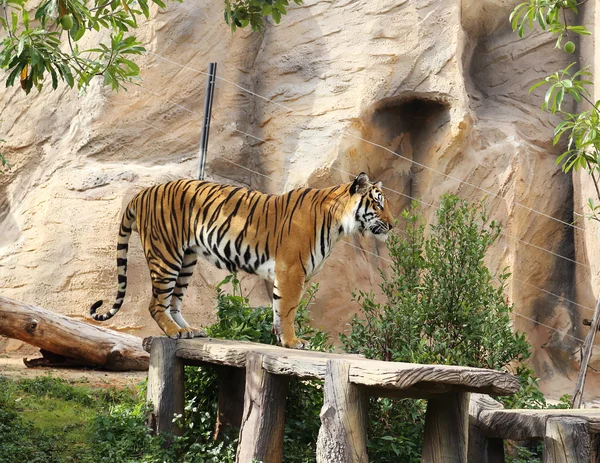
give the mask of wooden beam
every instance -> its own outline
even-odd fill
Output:
[[[196,364],[203,362],[226,366],[245,367],[246,357],[250,352],[260,353],[263,357],[263,368],[272,374],[298,377],[302,379],[325,379],[328,360],[343,360],[349,363],[349,382],[363,386],[388,389],[392,391],[405,391],[405,395],[399,392],[398,396],[421,397],[429,397],[437,391],[442,395],[455,387],[463,391],[490,393],[498,395],[508,395],[516,392],[521,388],[518,380],[513,376],[503,372],[478,368],[441,365],[427,365],[369,360],[356,356],[287,349],[279,347],[246,342],[200,338],[179,340],[177,355],[188,363],[192,362]]]
[[[425,426],[425,431],[422,458],[422,463],[467,463],[468,426],[469,418],[469,393],[458,393],[450,395],[428,399]]]
[[[152,340],[147,391],[147,401],[152,404],[153,410],[148,417],[148,424],[154,433],[164,433],[168,435],[181,435],[182,428],[173,422],[173,418],[177,415],[183,415],[184,411],[184,363],[175,355],[176,349],[176,341],[166,337],[154,337]]]
[[[587,422],[581,419],[563,417],[548,419],[544,441],[544,463],[590,463],[592,454],[591,444],[591,440]]]
[[[587,372],[587,370],[591,357],[596,334],[600,326],[600,296],[597,301],[593,317],[590,323],[590,327],[582,348],[583,353],[572,402],[572,408],[581,408],[583,394]]]
[[[115,371],[147,370],[150,356],[143,348],[141,338],[84,322],[38,307],[0,296],[0,335],[20,340],[62,357],[72,359],[76,364],[97,367]]]
[[[367,408],[367,397],[364,389],[349,382],[349,374],[350,366],[345,360],[328,360],[324,389],[324,403],[320,414],[322,423],[319,432],[317,443],[317,463],[368,463],[366,444]]]
[[[288,382],[288,378],[271,374],[263,369],[263,355],[259,353],[248,353],[246,360],[246,376],[243,413],[236,459],[237,463],[249,463],[255,460],[265,463],[282,463],[283,441],[285,413],[285,402]]]

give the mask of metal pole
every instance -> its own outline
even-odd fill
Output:
[[[596,304],[593,318],[590,324],[590,329],[586,337],[582,350],[583,353],[575,390],[572,401],[572,408],[576,409],[581,408],[581,406],[586,377],[588,367],[592,354],[592,349],[593,351],[595,337],[600,325],[600,295]]]
[[[209,65],[205,98],[203,121],[201,137],[199,159],[198,178],[203,181],[205,174],[205,168],[208,142],[212,104],[214,92],[214,86],[216,73],[217,63],[211,62]]]

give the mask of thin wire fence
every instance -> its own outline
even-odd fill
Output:
[[[507,238],[551,255],[558,258],[582,267],[587,269],[591,269],[590,265],[555,252],[551,250],[521,239],[505,232],[501,232],[501,235]],[[201,115],[197,112],[185,107],[142,86],[141,87],[142,89],[156,96],[160,97],[185,110],[201,118]],[[233,127],[232,130],[261,142],[278,146],[274,143],[252,135]],[[392,189],[386,187],[386,190],[393,192],[399,195],[407,197],[420,202],[425,205],[430,206],[434,205],[427,203],[422,200],[418,199]],[[217,117],[212,118],[216,122],[224,123]],[[264,175],[257,172],[254,173],[264,176]],[[332,169],[338,169],[331,166]],[[278,184],[283,182],[277,181]]]
[[[563,296],[551,292],[537,286],[516,278],[512,277],[513,280],[537,289],[542,292],[557,298],[560,301],[565,301],[588,310],[593,311],[594,309],[577,303]],[[548,325],[540,322],[515,311],[513,313],[517,316],[530,321],[537,325],[542,326],[552,331],[576,340],[580,344],[585,341],[565,331],[559,330]],[[221,158],[225,161],[233,165],[257,175],[261,176],[281,185],[284,185],[284,182],[225,158]],[[374,257],[388,264],[393,262],[391,260],[348,242],[342,239],[342,243]],[[402,193],[390,188],[384,187],[388,191],[398,194],[431,207],[437,208],[437,206],[425,202],[418,198]],[[143,120],[145,125],[163,133],[171,138],[181,141],[179,138]],[[233,128],[233,130],[245,135],[266,143],[272,143],[243,131]],[[200,116],[197,112],[184,107],[167,99],[167,100],[193,114]],[[332,169],[351,176],[356,176],[344,170],[332,167]],[[143,155],[138,151],[133,149],[122,144],[119,145],[134,152],[139,155]],[[195,151],[191,151],[187,154],[194,154],[187,159],[194,159],[196,154]],[[143,87],[144,90],[148,91],[156,96],[163,97]],[[186,142],[182,142],[186,145],[192,146],[192,143]],[[219,118],[213,118],[217,123]]]
[[[356,135],[346,129],[344,133],[356,139],[384,150],[395,156],[410,162],[418,166],[443,176],[449,179],[471,187],[499,199],[506,200],[504,196],[498,194],[474,184],[448,174],[409,158],[398,153],[382,145]],[[225,82],[247,93],[284,109],[299,116],[306,117],[314,117],[311,115],[307,115],[300,112],[262,95],[258,94],[243,86],[217,75],[218,80]],[[514,202],[514,205],[549,219],[578,230],[583,231],[584,229],[572,223],[564,221],[560,219],[525,205],[519,202]],[[175,65],[207,76],[206,72],[181,64],[153,52],[149,52],[151,55]]]
[[[560,300],[565,301],[593,312],[594,308],[577,303],[565,297],[546,290],[532,284],[519,279],[513,276],[513,280],[527,285],[537,289],[545,293],[553,296]],[[279,184],[284,185],[284,181],[276,180],[269,176],[234,162],[228,159],[222,158],[227,162],[238,167],[250,172],[266,178]],[[428,203],[419,198],[412,196],[384,186],[384,189],[412,200],[429,207],[438,208],[435,204]],[[244,131],[233,128],[233,130],[247,136],[262,142],[272,144],[273,143],[252,135]],[[330,167],[331,169],[350,176],[351,178],[356,176],[356,174],[331,166]],[[146,122],[145,122],[143,123],[155,129],[172,138],[176,138],[164,130]],[[199,113],[185,108],[188,111],[200,117]],[[540,247],[541,250],[552,253],[553,252]],[[163,97],[151,91],[149,92],[156,96]],[[218,118],[214,118],[216,122],[220,122]],[[186,143],[186,145],[192,146],[192,143]],[[510,237],[510,235],[505,236]]]

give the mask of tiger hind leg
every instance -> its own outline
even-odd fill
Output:
[[[167,336],[174,339],[183,338],[188,338],[192,337],[189,329],[180,327],[173,319],[170,313],[170,305],[176,281],[176,279],[170,276],[162,277],[152,274],[152,291],[153,295],[149,309],[151,315],[162,330]]]
[[[170,315],[180,328],[186,330],[186,336],[181,337],[205,337],[206,333],[201,329],[190,326],[181,314],[182,300],[192,277],[197,260],[197,253],[191,248],[185,251],[181,269],[176,281],[170,305]]]

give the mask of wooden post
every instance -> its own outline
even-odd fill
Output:
[[[591,357],[596,334],[600,326],[600,296],[597,301],[593,317],[590,323],[590,329],[586,337],[583,347],[582,346],[583,352],[582,359],[574,393],[573,395],[572,408],[581,408],[587,370]]]
[[[468,453],[467,457],[468,463],[504,463],[504,441],[500,438],[488,438],[478,425],[481,412],[487,410],[503,410],[502,404],[487,395],[474,393],[470,394],[469,407]]]
[[[549,418],[546,424],[546,430],[544,442],[544,463],[590,463],[592,454],[591,440],[587,422],[581,419],[568,417]]]
[[[148,418],[148,424],[154,433],[181,434],[182,429],[173,422],[174,416],[184,413],[184,366],[183,361],[175,356],[177,341],[166,337],[153,337],[151,347],[150,364],[148,376],[147,401],[153,405],[153,409]]]
[[[468,444],[468,454],[467,459],[468,463],[504,463],[505,459],[504,454],[504,443],[503,439],[491,438],[492,439],[486,437],[481,430],[472,424],[469,425]]]
[[[231,427],[240,428],[241,424],[244,407],[245,375],[245,369],[241,368],[224,366],[216,366],[215,369],[217,373],[218,381],[218,413],[214,439],[219,439],[226,428]]]
[[[425,431],[422,458],[422,463],[467,463],[467,457],[469,406],[469,393],[456,393],[428,399],[425,427]]]
[[[324,394],[324,404],[320,414],[322,424],[318,434],[316,463],[367,463],[368,459],[366,447],[367,403],[365,390],[360,386],[349,383],[349,364],[341,360],[328,360],[325,377]]]
[[[283,454],[283,443],[285,412],[285,402],[288,382],[288,378],[266,372],[262,367],[263,355],[258,353],[248,352],[246,360],[246,376],[243,413],[236,459],[237,463],[250,463],[254,459],[263,463],[281,463]]]

